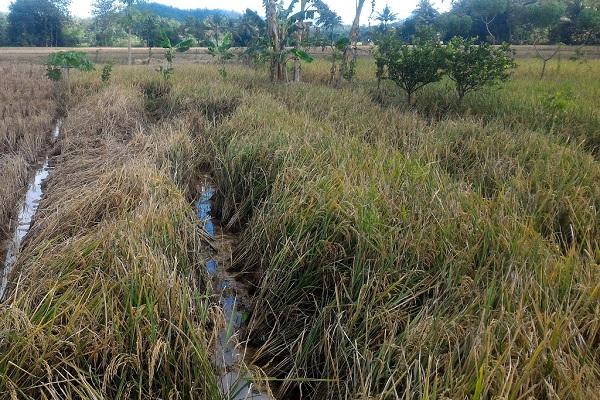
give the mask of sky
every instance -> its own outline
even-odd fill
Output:
[[[257,11],[262,8],[262,0],[220,0],[216,1],[212,0],[154,0],[152,1],[184,9],[203,8],[218,8],[243,12],[247,7]],[[416,5],[419,0],[377,0],[377,10],[381,10],[387,2],[393,11],[403,18],[409,15]],[[354,16],[355,8],[355,0],[325,0],[326,3],[342,17],[345,23],[351,23]],[[72,0],[70,9],[73,15],[79,17],[89,17],[93,0]],[[441,9],[445,9],[449,8],[450,0],[434,0],[433,3]],[[8,7],[12,0],[0,0],[0,11],[7,11]],[[363,19],[365,19],[370,10],[363,10]],[[370,1],[366,2],[365,8],[370,8]]]

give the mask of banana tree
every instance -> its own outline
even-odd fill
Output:
[[[219,66],[219,72],[221,76],[225,78],[227,74],[225,67],[225,62],[233,58],[235,56],[231,50],[232,42],[232,35],[230,32],[226,32],[223,37],[220,41],[218,36],[214,37],[208,47],[209,54],[213,57],[216,58]]]
[[[188,39],[181,41],[177,44],[173,44],[167,35],[162,31],[162,40],[161,45],[165,50],[165,58],[167,62],[167,66],[160,66],[159,71],[163,77],[163,78],[168,79],[171,77],[174,71],[173,66],[173,62],[175,58],[177,53],[183,53],[188,51],[192,47],[194,43],[193,39]]]
[[[284,81],[288,81],[287,72],[287,65],[289,61],[294,60],[294,81],[299,82],[301,79],[301,62],[312,62],[313,58],[302,48],[302,43],[309,26],[306,22],[306,19],[312,19],[317,9],[308,9],[313,2],[312,0],[292,0],[285,9],[277,0],[264,0],[267,18],[267,23],[268,33],[271,43],[271,80],[280,82]],[[300,11],[293,13],[298,5],[300,5]]]

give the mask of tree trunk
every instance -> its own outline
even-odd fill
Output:
[[[301,0],[300,19],[296,25],[298,29],[296,35],[296,43],[295,47],[296,51],[301,50],[303,37],[305,32],[306,26],[304,22],[305,10],[306,10],[307,0]],[[294,59],[294,82],[297,83],[301,82],[301,61],[297,55]]]
[[[543,65],[540,76],[540,79],[543,79],[545,74],[547,62],[548,62],[548,59],[543,59]]]
[[[273,53],[271,57],[270,72],[270,77],[272,82],[281,81],[283,78],[282,64],[280,58],[281,47],[278,22],[277,9],[277,4],[275,0],[269,0],[266,4],[266,15],[268,32],[271,42]]]
[[[346,75],[349,81],[353,78],[347,73],[351,63],[350,59],[352,55],[356,59],[356,44],[358,41],[360,25],[360,18],[364,4],[365,4],[366,0],[357,0],[356,12],[354,20],[352,26],[350,34],[350,40],[348,44],[344,50],[336,84],[336,86],[340,84],[345,75]],[[352,50],[354,46],[354,51]]]
[[[132,65],[132,30],[131,26],[129,26],[128,31],[128,65]]]
[[[486,27],[486,29],[488,33],[492,39],[492,44],[494,45],[496,44],[496,40],[495,36],[492,32],[490,28],[491,22],[492,24],[496,17],[495,15],[491,20],[487,18],[483,19],[483,21]]]

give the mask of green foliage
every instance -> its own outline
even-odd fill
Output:
[[[67,70],[76,69],[82,71],[92,71],[94,67],[93,63],[90,61],[85,52],[75,51],[61,51],[52,53],[48,56],[48,60],[46,64],[47,70],[47,77],[54,81],[59,81],[62,77],[62,71]]]
[[[486,43],[480,44],[476,44],[474,39],[466,40],[460,37],[455,37],[450,42],[446,49],[446,72],[448,76],[456,85],[456,90],[461,101],[468,92],[474,91],[486,86],[491,86],[507,80],[510,76],[511,70],[516,67],[513,52],[506,43],[496,48]]]
[[[376,55],[376,62],[378,66],[378,79],[384,79],[384,70],[388,71],[386,78],[392,80],[406,92],[408,102],[412,104],[413,96],[414,93],[428,84],[439,81],[442,77],[442,73],[445,59],[443,50],[440,45],[432,41],[421,41],[412,46],[407,45],[395,39],[387,38],[378,48]]]
[[[64,46],[64,37],[63,33],[65,22],[68,18],[68,12],[62,1],[52,0],[16,0],[10,4],[9,8],[8,23],[8,37],[10,44],[17,46]]]
[[[472,17],[468,15],[460,15],[449,12],[440,15],[437,20],[437,25],[441,32],[442,40],[447,41],[455,36],[459,36],[463,37],[469,35],[472,28],[473,22]]]
[[[210,44],[208,48],[209,53],[212,57],[217,58],[218,62],[220,66],[219,71],[222,77],[224,78],[228,75],[224,66],[225,61],[232,59],[234,57],[234,53],[231,51],[232,43],[232,34],[228,31],[223,37],[220,42],[217,35],[212,39]]]
[[[160,66],[159,69],[160,74],[162,75],[164,79],[169,79],[173,75],[174,71],[173,66],[173,62],[177,53],[183,53],[188,51],[192,47],[194,43],[194,39],[186,39],[181,41],[176,44],[172,44],[170,39],[163,31],[162,36],[161,48],[162,47],[166,49],[165,54],[165,58],[167,62],[167,66]]]
[[[233,53],[231,53],[232,41],[232,34],[228,31],[220,42],[216,39],[213,39],[208,47],[209,54],[214,57],[219,57],[220,59],[227,60],[233,58]]]
[[[526,18],[530,24],[537,28],[549,28],[556,25],[560,22],[560,18],[564,16],[567,7],[565,3],[558,1],[553,1],[551,2],[537,3],[527,6]]]
[[[109,64],[107,64],[103,67],[101,77],[101,81],[106,84],[107,83],[108,83],[111,77],[112,73],[113,66],[110,62]]]

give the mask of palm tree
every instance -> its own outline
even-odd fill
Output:
[[[383,29],[386,30],[389,24],[392,23],[397,20],[397,14],[392,12],[389,6],[389,5],[386,4],[385,8],[381,11],[383,12],[377,14],[376,20],[380,22]]]

